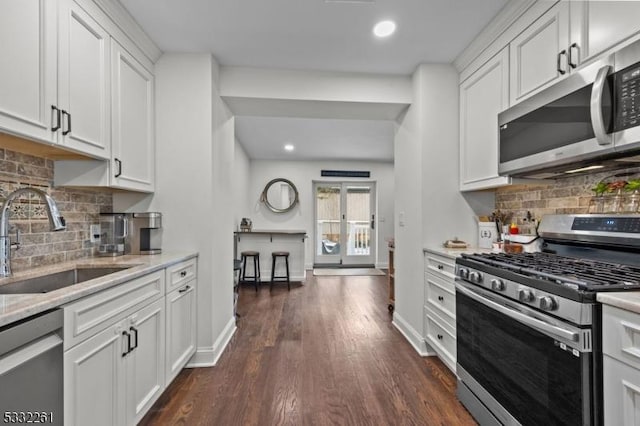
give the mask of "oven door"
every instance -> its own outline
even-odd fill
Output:
[[[461,394],[461,387],[471,392],[482,404],[477,405],[486,409],[503,424],[544,425],[594,425],[595,412],[600,412],[594,404],[594,369],[591,336],[591,329],[581,329],[545,315],[527,307],[463,281],[457,281],[456,285],[457,347],[457,370],[460,380],[458,392],[461,400],[473,414],[472,404],[467,404]]]

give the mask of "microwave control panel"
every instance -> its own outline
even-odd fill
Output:
[[[616,122],[615,124],[616,130],[622,130],[640,125],[640,64],[636,64],[616,73],[616,91],[617,103]]]

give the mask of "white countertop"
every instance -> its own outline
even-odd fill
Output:
[[[625,292],[603,292],[597,294],[597,301],[609,305],[640,314],[640,291],[627,291]]]
[[[440,246],[428,246],[423,248],[423,252],[430,252],[441,255],[449,257],[453,259],[457,258],[462,254],[485,253],[490,253],[493,251],[490,249],[475,247],[471,247],[463,248],[459,249],[447,248]]]
[[[63,271],[80,266],[86,267],[131,266],[130,268],[111,274],[46,293],[0,295],[0,327],[13,322],[62,305],[83,297],[161,269],[197,256],[197,253],[163,253],[154,255],[128,255],[116,257],[93,257],[53,265],[34,268],[28,271],[21,271],[8,278],[0,278],[0,286],[25,279]]]

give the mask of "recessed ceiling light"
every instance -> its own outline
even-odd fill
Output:
[[[284,149],[289,152],[293,151],[294,150],[294,146],[292,144],[288,144],[284,146]]]
[[[387,37],[395,32],[396,26],[395,22],[388,20],[384,20],[386,21],[381,21],[376,24],[373,29],[373,33],[378,37]]]

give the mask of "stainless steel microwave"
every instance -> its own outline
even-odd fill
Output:
[[[640,40],[579,70],[563,80],[499,114],[499,174],[520,177],[549,178],[589,170],[640,166]]]

